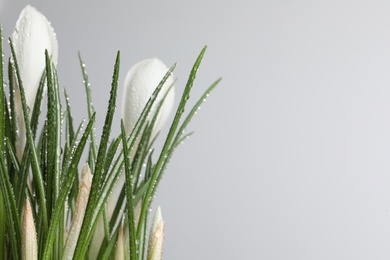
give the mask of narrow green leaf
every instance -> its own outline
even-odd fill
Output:
[[[126,201],[127,223],[129,230],[130,255],[130,260],[137,260],[139,251],[136,244],[136,233],[134,212],[133,197],[133,176],[131,173],[131,167],[128,148],[127,146],[125,130],[124,124],[122,119],[121,124],[121,129],[122,143],[124,155],[125,167],[125,181]]]
[[[7,217],[6,213],[5,204],[2,191],[1,193],[0,191],[0,257],[3,259],[5,259],[6,251],[6,221]]]
[[[48,194],[47,201],[48,217],[51,218],[52,209],[58,196],[59,192],[60,159],[61,145],[61,106],[59,96],[59,87],[55,75],[55,70],[52,66],[51,60],[47,50],[45,51],[46,65],[46,70],[48,91],[47,114],[47,171],[46,178],[47,176],[46,194]]]
[[[75,136],[75,133],[73,123],[73,119],[71,111],[71,105],[70,107],[69,97],[65,89],[64,88],[64,92],[66,107],[66,129],[66,141],[69,145],[72,142]]]
[[[0,23],[0,151],[5,154],[5,123],[6,99],[4,89],[4,79],[3,58],[3,53],[2,32],[2,27]],[[1,222],[0,225],[2,224]]]
[[[90,84],[88,76],[86,69],[86,66],[81,57],[81,56],[80,52],[78,55],[81,69],[82,71],[83,79],[85,87],[87,102],[87,107],[88,113],[89,119],[95,111],[92,100]],[[90,165],[89,165],[92,172],[94,172],[97,153],[97,148],[95,135],[95,131],[94,128],[91,134],[90,154],[91,158],[90,161]]]
[[[10,128],[10,136],[11,142],[14,146],[15,145],[16,137],[15,135],[17,127],[16,113],[15,102],[15,92],[13,92],[17,89],[17,85],[15,77],[16,77],[14,73],[13,72],[13,68],[12,64],[11,59],[9,59],[8,66],[9,87],[10,103],[10,117],[11,121]]]
[[[7,228],[12,251],[12,255],[14,259],[20,259],[20,249],[21,233],[20,220],[16,205],[15,197],[9,178],[3,156],[0,156],[0,187],[4,201],[5,211],[6,212]]]
[[[105,260],[109,260],[114,253],[114,249],[117,241],[119,230],[119,226],[117,226],[112,235],[111,238],[108,243],[101,247],[97,259]]]
[[[16,172],[19,172],[20,167],[19,163],[17,159],[16,153],[10,142],[10,141],[7,137],[6,139],[7,151],[10,156],[10,159]]]

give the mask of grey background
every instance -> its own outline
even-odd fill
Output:
[[[182,89],[192,64],[204,43],[209,46],[197,80],[194,96],[198,95],[218,77],[223,76],[223,81],[204,105],[189,127],[196,132],[176,153],[159,188],[155,205],[160,204],[166,223],[164,259],[390,259],[390,3],[386,1],[292,1],[287,0],[261,1],[208,1],[204,0],[192,1],[28,1],[40,10],[53,23],[59,42],[59,75],[61,83],[69,92],[77,121],[86,116],[85,96],[76,52],[80,50],[86,63],[93,89],[93,100],[99,116],[97,128],[103,123],[116,50],[120,49],[122,54],[120,83],[133,63],[145,58],[158,57],[169,65],[180,62],[175,74],[178,78],[177,93]],[[6,37],[10,36],[20,11],[28,2],[1,0],[0,15]]]

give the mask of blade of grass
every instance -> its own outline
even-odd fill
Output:
[[[16,141],[15,136],[16,131],[17,127],[16,113],[15,102],[15,91],[17,87],[16,83],[15,74],[13,73],[13,69],[11,61],[11,59],[9,59],[8,66],[9,90],[10,100],[10,117],[11,121],[10,128],[10,136],[11,142],[14,146]]]
[[[73,118],[71,112],[71,108],[69,100],[69,97],[65,89],[64,88],[64,92],[66,107],[66,127],[66,132],[65,136],[67,137],[66,139],[66,143],[68,144],[72,143],[72,142],[75,137],[75,135],[73,123]]]
[[[0,37],[0,88],[0,150],[3,154],[4,157],[5,155],[5,121],[6,121],[5,117],[6,113],[5,112],[7,107],[6,106],[6,99],[4,89],[4,78],[3,61],[3,57],[2,52],[3,54],[3,48],[2,37]],[[0,23],[0,36],[2,35],[2,27]],[[0,226],[2,227],[1,225],[5,224],[1,221]],[[4,241],[1,241],[0,243],[1,247],[3,245],[2,242]]]
[[[47,50],[45,51],[46,65],[46,70],[48,91],[47,114],[47,156],[48,154],[47,163],[47,177],[46,194],[48,194],[47,201],[48,218],[50,219],[55,202],[57,200],[59,192],[59,186],[61,142],[61,105],[59,97],[59,88],[57,79],[55,75],[55,70],[52,66],[51,59]]]
[[[130,163],[129,153],[126,140],[125,127],[122,119],[121,124],[121,129],[122,143],[124,155],[125,167],[125,180],[126,202],[127,222],[129,230],[130,255],[130,260],[137,260],[139,251],[136,247],[136,232],[134,216],[133,193],[133,177],[131,174],[132,167]]]
[[[3,58],[1,54],[0,59],[0,112],[0,127],[0,151],[2,151],[4,157],[6,156],[4,147],[5,137],[5,121],[6,101],[4,87],[3,63]],[[5,205],[3,195],[1,191],[0,196],[0,256],[5,258],[6,242],[6,220]],[[2,53],[2,40],[0,36],[0,53]],[[2,28],[0,24],[0,35],[2,35]]]
[[[115,247],[117,241],[119,230],[119,226],[117,226],[112,235],[109,241],[106,245],[102,246],[99,252],[97,259],[105,260],[109,260],[113,254],[114,253],[113,251]]]
[[[20,249],[21,233],[20,220],[16,205],[15,196],[7,173],[7,169],[5,165],[4,158],[3,156],[0,156],[0,186],[4,202],[7,224],[7,228],[9,237],[8,238],[10,242],[11,246],[12,255],[14,259],[20,259]]]
[[[17,159],[16,153],[14,149],[11,144],[10,140],[7,138],[6,137],[6,142],[8,154],[10,155],[10,161],[12,162],[13,166],[17,173],[18,172],[19,172],[20,167],[19,163]]]
[[[6,158],[5,145],[6,138],[5,137],[5,126],[6,118],[5,120],[6,112],[6,99],[4,89],[4,84],[3,61],[3,48],[2,37],[0,37],[0,95],[0,151],[5,159]],[[4,197],[0,191],[0,257],[5,257],[6,243],[6,221],[5,206]],[[2,36],[2,27],[0,23],[0,36]]]
[[[82,59],[80,52],[78,54],[81,70],[82,70],[83,80],[85,87],[87,102],[87,107],[88,113],[89,119],[95,111],[92,101],[90,84],[88,76],[86,69],[86,66]],[[91,136],[90,154],[92,158],[91,160],[90,160],[92,164],[90,164],[91,171],[94,172],[95,166],[94,164],[96,160],[97,152],[97,148],[95,134],[95,130],[93,129]]]
[[[0,191],[0,257],[5,259],[6,255],[6,220],[7,216],[6,213],[5,204],[2,191],[1,193]]]

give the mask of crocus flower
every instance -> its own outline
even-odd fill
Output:
[[[129,135],[134,127],[147,102],[160,82],[168,71],[168,67],[160,60],[156,58],[142,60],[134,65],[128,72],[125,78],[122,105],[122,118],[124,122],[126,134]],[[151,136],[152,140],[162,128],[169,116],[173,107],[174,101],[174,88],[170,86],[175,82],[172,74],[166,81],[155,101],[150,113],[150,119],[153,117],[160,102],[165,98],[158,115]],[[103,224],[102,217],[100,217],[91,244],[88,256],[94,258],[97,250],[101,244],[103,237]],[[114,187],[107,204],[108,208],[108,215],[110,218],[114,208],[125,179],[123,171]],[[135,152],[135,148],[131,152]]]
[[[47,50],[54,64],[57,64],[58,54],[58,45],[55,33],[49,21],[35,8],[29,5],[28,5],[22,10],[11,38],[14,45],[16,56],[25,93],[27,106],[32,110],[34,106],[36,95],[40,80],[45,69],[45,50]],[[25,136],[25,126],[21,107],[21,102],[19,90],[16,88],[16,100],[17,114],[19,126],[19,139],[17,147],[17,153],[20,160],[21,158],[26,141]]]
[[[134,127],[147,102],[160,82],[163,78],[168,70],[164,63],[156,58],[141,61],[134,65],[127,73],[124,84],[124,90],[122,104],[122,118],[124,122],[126,134],[129,135]],[[164,102],[160,109],[151,136],[152,140],[159,131],[160,131],[168,118],[173,107],[174,101],[174,87],[170,88],[174,82],[173,76],[171,75],[164,84],[151,109],[151,118],[153,117],[159,104],[166,95]],[[122,173],[114,188],[111,196],[110,197],[111,201],[119,196],[120,189],[125,180],[124,174]],[[116,205],[113,203],[108,203],[110,213],[114,208],[109,205]],[[137,149],[133,149],[130,153],[134,153]]]
[[[162,258],[163,239],[164,235],[164,222],[162,218],[161,212],[161,208],[159,207],[158,207],[155,214],[152,226],[150,231],[149,238],[148,252],[147,256],[147,260],[161,260]]]
[[[24,206],[23,226],[22,243],[22,259],[26,260],[28,259],[35,260],[33,259],[38,259],[38,251],[37,242],[36,231],[33,216],[32,209],[29,201],[27,197]]]
[[[125,126],[126,134],[129,135],[135,125],[147,102],[162,79],[168,70],[164,63],[156,58],[141,61],[133,66],[127,73],[124,84],[124,90],[122,104],[122,117]],[[158,115],[153,130],[151,138],[153,139],[155,135],[159,132],[168,118],[174,103],[174,87],[170,88],[174,82],[172,74],[166,81],[155,102],[151,110],[151,118],[155,113],[159,102],[166,96]],[[109,200],[108,207],[109,215],[112,212],[114,203],[119,195],[122,186],[125,180],[124,174],[122,173],[114,188]],[[131,152],[135,152],[135,148]]]
[[[164,63],[156,58],[144,60],[136,64],[130,69],[125,78],[123,98],[122,103],[122,117],[124,121],[125,129],[127,134],[130,134],[147,102],[155,89],[158,85],[168,70]],[[172,88],[165,98],[163,106],[162,106],[153,129],[152,138],[160,131],[168,118],[172,109],[174,101],[174,89]],[[151,110],[151,115],[154,115],[156,108],[174,81],[173,77],[171,75],[165,83]]]
[[[76,204],[76,208],[72,220],[72,224],[68,236],[65,247],[64,246],[63,260],[72,259],[79,235],[81,228],[87,205],[90,191],[92,182],[92,176],[91,171],[88,164],[85,164],[82,169],[81,181],[79,185],[79,190],[77,199]]]

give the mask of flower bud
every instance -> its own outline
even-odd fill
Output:
[[[117,243],[116,241],[115,255],[114,259],[117,260],[124,260],[126,255],[125,248],[125,240],[123,227],[123,223],[121,223],[119,229]]]
[[[24,211],[22,233],[22,258],[23,260],[32,259],[30,260],[38,259],[38,253],[37,242],[36,231],[33,216],[32,209],[28,198],[26,198],[24,206]]]
[[[164,235],[164,222],[162,218],[161,212],[161,208],[159,207],[158,207],[155,214],[152,226],[150,231],[149,240],[147,259],[148,260],[161,260],[162,258],[163,241]]]
[[[36,94],[38,89],[40,80],[45,69],[46,64],[45,59],[45,50],[47,50],[54,64],[57,64],[58,54],[58,45],[55,33],[49,21],[38,10],[28,4],[22,11],[17,22],[11,38],[14,46],[20,74],[25,93],[27,106],[32,111],[35,101]],[[20,160],[26,142],[25,133],[25,127],[19,90],[16,88],[15,101],[17,107],[16,111],[19,125],[19,134],[20,138],[17,147],[17,153]]]
[[[130,134],[135,125],[147,102],[158,85],[168,70],[164,63],[155,57],[154,59],[146,59],[134,65],[127,74],[125,79],[122,106],[122,117],[124,121],[126,133]],[[152,118],[155,113],[159,103],[164,97],[168,90],[170,91],[167,95],[161,108],[152,132],[152,138],[159,132],[168,118],[172,109],[174,102],[174,89],[169,87],[175,82],[171,75],[166,81],[162,89],[157,97],[150,114]]]
[[[90,191],[92,182],[92,175],[88,164],[85,164],[82,169],[81,181],[79,186],[79,190],[77,198],[75,211],[72,219],[72,223],[65,246],[62,260],[68,259],[72,259],[79,235],[81,228],[87,205]]]

